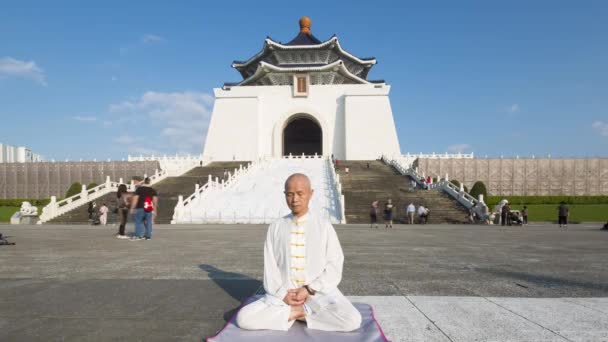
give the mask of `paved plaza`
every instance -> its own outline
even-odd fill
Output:
[[[562,231],[554,225],[531,225],[527,227],[510,227],[458,225],[397,226],[391,231],[371,230],[364,225],[336,226],[346,258],[341,289],[353,301],[371,304],[386,335],[393,341],[608,341],[608,234],[592,224],[579,224]],[[0,341],[173,341],[202,341],[221,328],[243,299],[260,290],[263,269],[262,248],[267,225],[156,226],[153,240],[136,242],[116,239],[113,234],[115,227],[46,225],[42,226],[0,226],[0,231],[17,246],[0,246]]]

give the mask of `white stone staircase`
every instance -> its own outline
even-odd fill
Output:
[[[256,162],[244,169],[231,176],[227,182],[219,183],[211,180],[185,200],[181,199],[175,209],[173,223],[177,224],[200,223],[269,223],[290,212],[286,205],[283,193],[284,182],[289,175],[298,172],[308,175],[311,180],[314,191],[310,206],[311,210],[330,219],[334,223],[345,223],[344,216],[344,199],[341,193],[341,186],[330,159],[322,156],[300,156],[277,159],[269,159]]]

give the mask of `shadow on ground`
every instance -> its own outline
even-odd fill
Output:
[[[579,288],[598,291],[602,292],[606,295],[608,295],[608,285],[590,282],[580,281],[569,279],[544,275],[527,273],[525,272],[501,270],[476,268],[476,271],[494,276],[527,282],[544,288]]]
[[[209,278],[233,298],[241,303],[247,298],[255,294],[262,289],[262,282],[243,274],[224,271],[208,264],[202,264],[198,267],[203,271],[207,272]],[[227,323],[241,305],[238,306],[224,313],[223,318]]]

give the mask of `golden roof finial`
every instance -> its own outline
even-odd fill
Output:
[[[309,17],[305,16],[302,16],[299,21],[300,29],[300,33],[304,33],[309,34],[311,33],[310,29],[311,25],[311,20]]]

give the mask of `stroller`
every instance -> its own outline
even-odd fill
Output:
[[[511,210],[509,214],[509,215],[511,222],[512,225],[523,225],[523,221],[520,212],[517,210]]]
[[[94,225],[100,225],[101,223],[99,217],[99,213],[96,211],[91,214],[91,224]]]
[[[15,245],[15,243],[14,242],[10,242],[4,238],[2,234],[0,234],[0,245]]]

